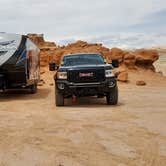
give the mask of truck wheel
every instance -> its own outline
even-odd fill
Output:
[[[117,105],[118,101],[118,88],[116,85],[115,87],[111,89],[109,93],[108,92],[106,96],[107,104],[112,105]]]
[[[64,98],[63,93],[62,95],[56,87],[55,93],[56,95],[56,101],[55,99],[56,105],[57,106],[64,106]]]
[[[30,86],[30,93],[33,94],[37,93],[37,84],[36,83]]]

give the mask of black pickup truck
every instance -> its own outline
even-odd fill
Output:
[[[112,64],[107,64],[104,59],[102,55],[98,54],[92,54],[82,53],[84,54],[79,54],[65,55],[62,60],[61,64],[58,68],[57,72],[54,77],[55,83],[55,93],[56,97],[55,102],[56,102],[56,106],[64,106],[64,99],[66,98],[75,97],[73,98],[80,97],[89,96],[106,97],[107,104],[112,105],[116,105],[118,102],[118,89],[117,84],[116,77],[112,72],[112,71],[114,67],[118,67],[118,61],[116,60],[113,61]]]

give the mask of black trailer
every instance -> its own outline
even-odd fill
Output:
[[[14,89],[29,88],[31,91],[31,93],[36,93],[37,89],[37,84],[40,79],[40,59],[39,55],[40,51],[39,49],[27,36],[15,34],[0,33],[0,90],[4,91],[7,89]]]

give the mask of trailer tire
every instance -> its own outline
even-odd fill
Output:
[[[108,92],[106,96],[107,104],[110,105],[117,105],[118,103],[118,89],[117,84],[115,87],[111,89],[109,93]]]
[[[36,83],[30,86],[30,93],[33,94],[37,93],[37,83]]]
[[[55,88],[55,94],[56,98],[55,96],[55,102],[56,106],[64,106],[64,97],[62,93],[61,94],[57,88]]]

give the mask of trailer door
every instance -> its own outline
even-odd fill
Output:
[[[39,55],[40,51],[36,45],[29,39],[27,39],[26,47],[27,51],[27,66],[28,82],[32,83],[37,82],[38,82],[38,81],[40,78],[40,60]]]

